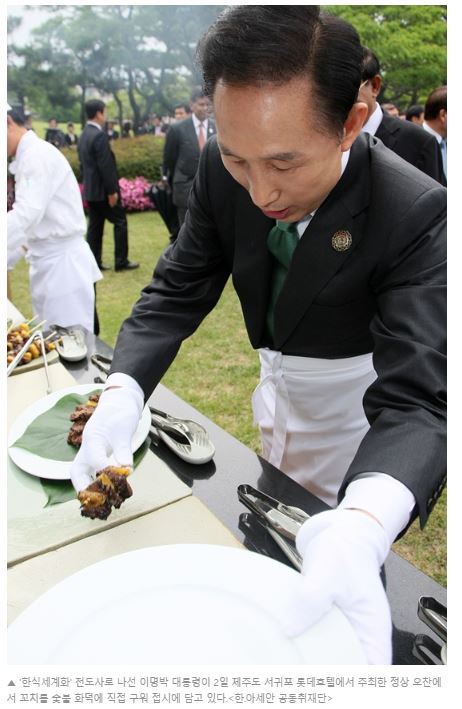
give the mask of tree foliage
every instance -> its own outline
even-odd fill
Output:
[[[138,125],[153,111],[163,113],[171,111],[175,103],[187,100],[192,87],[200,82],[201,78],[194,64],[196,42],[224,7],[219,5],[58,5],[41,7],[46,11],[43,23],[35,29],[28,45],[23,48],[8,44],[8,93],[45,118],[54,115],[83,121],[83,104],[88,97],[96,92],[112,103],[120,121],[129,116]],[[351,22],[357,29],[363,42],[379,56],[383,71],[383,94],[380,99],[395,101],[403,108],[412,103],[423,102],[432,89],[446,82],[446,5],[327,5],[325,9]],[[8,19],[9,36],[21,20],[12,14]]]
[[[8,89],[21,100],[25,96],[41,112],[44,102],[37,94],[37,89],[42,89],[47,96],[51,86],[55,87],[53,101],[56,108],[68,111],[70,102],[80,101],[81,116],[83,121],[83,105],[90,91],[113,97],[118,107],[119,121],[123,121],[127,98],[132,119],[136,125],[140,124],[151,111],[165,113],[172,110],[174,103],[188,99],[192,86],[201,82],[194,63],[194,53],[198,40],[224,6],[115,5],[103,6],[82,5],[78,6],[48,6],[47,10],[53,9],[53,15],[34,31],[32,41],[25,47],[9,46]],[[9,26],[13,29],[15,20],[11,17]]]
[[[447,60],[447,9],[445,5],[329,5],[323,7],[327,11],[341,17],[355,26],[363,44],[369,47],[378,57],[381,65],[383,84],[380,100],[396,102],[403,110],[412,104],[424,103],[430,92],[438,86],[446,84]]]

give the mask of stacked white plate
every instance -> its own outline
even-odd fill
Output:
[[[296,638],[287,637],[283,630],[281,611],[300,581],[299,573],[278,562],[250,551],[218,546],[193,544],[149,547],[112,557],[84,569],[59,583],[30,605],[10,626],[8,632],[8,662],[14,664],[113,664],[117,665],[162,664],[214,665],[243,664],[367,664],[355,633],[344,615],[335,607],[315,625]]]

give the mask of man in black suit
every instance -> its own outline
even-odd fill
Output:
[[[172,362],[181,345],[217,303],[230,275],[240,300],[251,344],[260,350],[263,376],[254,396],[266,457],[290,476],[328,501],[338,491],[338,508],[312,516],[297,533],[297,546],[304,559],[299,593],[284,614],[286,632],[298,634],[336,603],[356,629],[369,663],[388,664],[391,660],[391,618],[379,573],[393,540],[419,515],[423,526],[443,487],[445,471],[444,406],[445,362],[445,189],[361,130],[368,107],[357,99],[361,79],[362,49],[355,29],[338,18],[321,14],[318,6],[245,6],[232,6],[217,19],[198,46],[207,94],[212,96],[218,136],[207,142],[191,192],[186,217],[175,243],[163,252],[152,279],[120,331],[106,388],[84,434],[84,441],[70,472],[74,486],[82,491],[113,450],[119,464],[131,462],[130,441],[145,402]]]
[[[80,161],[83,174],[84,198],[88,202],[89,221],[87,240],[101,270],[108,270],[102,263],[102,243],[105,219],[109,220],[114,226],[115,260],[115,271],[138,269],[139,263],[128,261],[128,228],[125,212],[121,204],[117,168],[114,154],[110,148],[108,137],[104,130],[105,122],[105,105],[103,101],[93,99],[86,102],[85,107],[87,122],[79,141],[78,148]]]
[[[419,127],[408,122],[392,116],[382,109],[376,99],[380,92],[382,83],[378,58],[368,47],[363,47],[364,55],[363,60],[362,81],[358,98],[367,104],[368,108],[367,118],[363,130],[377,137],[389,148],[405,160],[446,186],[446,182],[441,154],[437,141]]]
[[[198,167],[200,155],[207,139],[216,133],[214,122],[208,117],[210,105],[209,99],[204,94],[202,89],[196,89],[191,96],[191,116],[171,126],[167,133],[163,157],[163,175],[168,181],[172,189],[173,202],[177,208],[180,227],[184,221],[191,187]]]
[[[59,149],[60,148],[65,147],[66,143],[64,134],[58,127],[58,123],[55,117],[54,118],[49,119],[49,125],[46,131],[45,137],[45,141],[50,143]]]

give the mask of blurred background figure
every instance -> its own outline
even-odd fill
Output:
[[[424,121],[424,106],[420,105],[413,105],[407,109],[405,116],[406,120],[416,124],[422,126]]]
[[[150,128],[149,133],[156,135],[165,135],[169,127],[168,124],[164,123],[160,115],[158,114],[154,114],[150,117],[149,122]]]
[[[174,106],[174,122],[180,121],[190,116],[190,108],[188,104],[184,103],[180,103]]]
[[[395,104],[388,102],[386,102],[381,104],[381,106],[382,110],[392,117],[399,118],[400,114],[400,112],[398,108]]]
[[[425,104],[423,128],[435,137],[439,144],[441,153],[445,178],[447,179],[447,86],[442,86],[433,90],[430,94]]]
[[[216,132],[215,124],[209,117],[210,102],[201,88],[197,88],[192,94],[190,104],[191,116],[172,125],[167,133],[163,157],[163,174],[172,189],[173,203],[177,208],[180,228],[185,218],[190,189],[199,164],[200,154],[208,138]]]
[[[119,133],[115,128],[115,122],[111,121],[107,121],[109,122],[106,122],[105,130],[106,134],[108,137],[109,141],[118,139],[119,137]]]
[[[64,134],[58,127],[58,123],[56,118],[51,118],[45,135],[45,141],[50,143],[58,148],[64,147],[66,143]]]
[[[133,133],[132,132],[132,122],[129,120],[127,120],[123,122],[122,127],[122,138],[128,138],[132,137]]]
[[[77,148],[78,142],[78,137],[74,131],[74,125],[71,121],[67,125],[67,132],[65,136],[65,144],[69,147]]]
[[[32,116],[31,114],[26,112],[27,113],[24,113],[25,120],[24,127],[28,130],[33,130],[32,123]]]
[[[7,110],[7,153],[9,158],[15,158],[10,165],[10,171],[15,177],[15,200],[7,216],[8,269],[12,269],[23,255],[29,263],[29,281],[34,314],[49,325],[54,324],[65,327],[78,324],[97,335],[99,330],[96,313],[94,283],[102,277],[94,257],[85,239],[86,223],[79,186],[68,161],[60,151],[53,148],[32,131],[25,128],[24,118],[17,110]]]
[[[114,248],[115,271],[131,270],[139,267],[139,263],[128,261],[128,227],[125,211],[120,201],[119,179],[115,157],[110,147],[108,137],[103,129],[106,121],[104,102],[94,98],[85,103],[85,112],[88,119],[79,141],[78,150],[83,175],[84,197],[88,204],[89,221],[87,239],[100,270],[108,270],[102,263],[102,245],[105,220],[110,221],[114,226]]]
[[[379,60],[375,54],[367,47],[363,47],[363,58],[362,81],[358,95],[358,100],[366,103],[368,109],[367,118],[362,130],[376,136],[390,149],[404,159],[442,184],[446,184],[441,153],[437,140],[416,125],[412,125],[409,121],[401,120],[386,113],[381,105],[376,101],[380,92],[382,83]]]

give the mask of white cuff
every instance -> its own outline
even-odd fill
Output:
[[[105,390],[110,387],[126,387],[131,390],[141,398],[141,407],[140,411],[142,411],[144,403],[144,393],[143,391],[135,379],[129,375],[119,372],[114,372],[109,375],[105,383],[103,390]]]
[[[338,507],[343,508],[356,508],[365,510],[374,516],[381,523],[387,534],[391,546],[400,532],[406,527],[416,503],[415,497],[405,485],[389,475],[382,473],[374,473],[370,472],[356,478],[348,485],[345,496]]]

